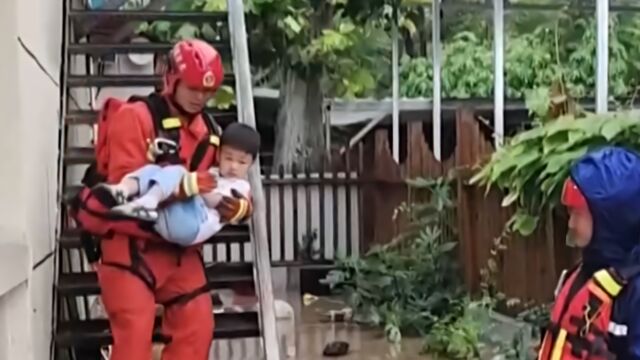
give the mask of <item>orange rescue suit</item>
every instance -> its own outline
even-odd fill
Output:
[[[573,272],[562,287],[554,304],[551,315],[551,322],[544,337],[538,356],[538,360],[559,360],[582,359],[602,360],[616,358],[608,349],[609,327],[613,309],[614,299],[618,296],[626,284],[628,279],[637,276],[639,268],[630,268],[623,271],[617,271],[613,269],[605,269],[595,272],[584,284],[580,284],[577,279],[580,273],[579,269]]]
[[[124,235],[116,234],[112,237],[100,241],[102,257],[97,269],[104,305],[108,315],[114,339],[111,360],[150,360],[152,350],[152,333],[154,325],[156,303],[165,304],[165,310],[162,322],[162,331],[170,340],[163,353],[162,360],[207,360],[213,334],[214,325],[211,298],[205,289],[207,281],[204,270],[201,246],[178,248],[168,242],[134,239]],[[125,175],[149,163],[147,155],[148,143],[155,138],[151,114],[143,101],[124,104],[114,115],[108,130],[109,152],[107,178],[109,183],[119,182]],[[208,128],[199,114],[190,123],[181,118],[180,139],[180,157],[184,164],[188,165],[198,143],[208,136]],[[216,158],[214,148],[210,147],[197,170],[204,170],[213,165]]]

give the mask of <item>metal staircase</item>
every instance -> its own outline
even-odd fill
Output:
[[[149,21],[160,20],[199,23],[211,22],[226,23],[231,36],[214,44],[224,57],[233,57],[234,69],[242,70],[237,77],[233,74],[225,76],[225,83],[236,88],[238,108],[244,108],[243,112],[212,110],[212,115],[223,123],[238,120],[255,126],[242,0],[229,0],[229,12],[211,13],[166,12],[154,10],[96,11],[77,6],[73,0],[63,0],[65,4],[63,40],[62,110],[63,114],[61,126],[60,186],[61,202],[79,189],[79,182],[73,176],[94,159],[93,148],[88,144],[75,144],[81,128],[88,133],[95,121],[98,109],[92,106],[95,88],[154,86],[160,83],[160,77],[153,75],[101,75],[92,70],[97,60],[102,55],[134,53],[165,54],[172,45],[167,43],[127,43],[83,42],[87,38],[75,35],[80,23],[89,18],[135,21]],[[273,308],[270,265],[264,214],[264,204],[258,163],[249,177],[254,193],[256,214],[251,226],[228,226],[205,245],[205,259],[208,277],[215,290],[240,284],[253,285],[260,299],[259,312],[219,313],[215,315],[214,341],[251,337],[260,339],[262,357],[268,360],[280,359]],[[58,231],[57,276],[55,287],[56,328],[53,343],[53,359],[101,360],[100,349],[112,342],[107,320],[91,314],[91,307],[100,291],[95,274],[84,257],[78,231],[66,214],[62,205],[60,226]],[[251,248],[253,262],[230,261],[230,254],[234,247],[242,253]],[[160,344],[165,340],[158,330],[162,318],[158,317],[153,339]],[[89,94],[85,102],[78,100],[78,88]],[[79,61],[87,63],[82,71],[77,71]],[[219,255],[221,251],[226,253],[222,262]]]

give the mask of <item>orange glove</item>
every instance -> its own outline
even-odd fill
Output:
[[[224,196],[216,208],[221,216],[221,220],[226,223],[237,224],[246,221],[252,215],[253,209],[251,201],[235,190],[232,190],[232,196]]]
[[[185,198],[200,194],[207,193],[213,190],[217,185],[217,180],[214,175],[207,171],[198,171],[194,172],[190,172],[184,175],[182,180],[176,191],[177,198]]]

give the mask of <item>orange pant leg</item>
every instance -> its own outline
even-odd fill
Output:
[[[147,360],[151,359],[153,325],[155,314],[155,306],[154,295],[147,286],[138,277],[127,271],[101,264],[98,268],[99,283],[101,287],[103,304],[108,315],[114,340],[112,351],[111,360]]]
[[[208,292],[199,295],[185,303],[180,303],[168,306],[164,309],[163,326],[163,333],[171,338],[170,343],[163,350],[162,360],[207,360],[213,336],[214,323],[211,296]],[[176,296],[191,292],[195,289],[199,288],[206,283],[206,279],[200,255],[196,251],[183,254],[179,265],[161,286],[157,293],[159,301],[163,302]]]

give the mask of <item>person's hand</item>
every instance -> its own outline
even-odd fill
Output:
[[[252,215],[253,209],[251,202],[234,189],[231,190],[232,196],[224,196],[216,208],[220,215],[222,221],[227,223],[236,224],[244,221]]]
[[[198,171],[194,172],[190,172],[185,174],[179,186],[177,194],[179,198],[185,198],[200,194],[208,193],[214,189],[217,185],[217,180],[215,176],[208,171]]]

